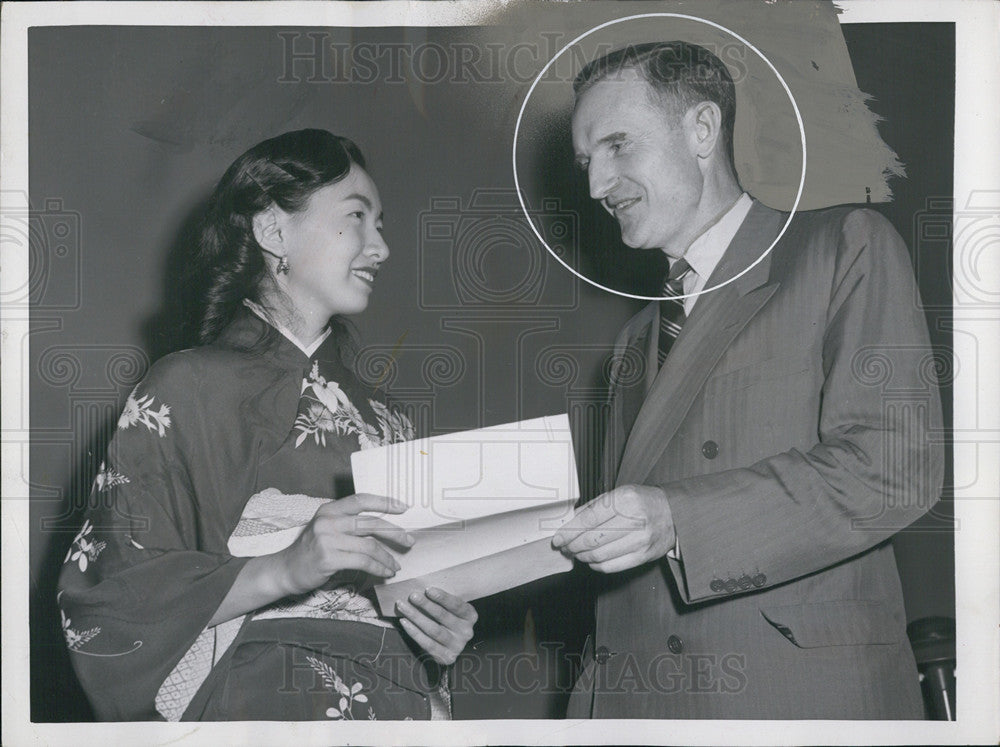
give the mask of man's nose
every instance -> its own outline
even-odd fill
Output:
[[[618,177],[605,165],[596,163],[592,161],[588,167],[588,175],[590,196],[596,200],[602,200],[610,194],[618,185]]]

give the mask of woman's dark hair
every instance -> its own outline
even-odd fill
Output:
[[[320,129],[304,129],[285,133],[259,143],[238,157],[222,176],[209,200],[200,231],[196,268],[206,286],[196,330],[200,344],[211,343],[239,312],[244,298],[260,303],[268,273],[261,248],[254,237],[253,220],[255,215],[274,204],[288,213],[302,210],[314,191],[347,177],[352,164],[365,168],[365,160],[357,146],[350,140]]]

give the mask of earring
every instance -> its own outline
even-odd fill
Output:
[[[290,270],[290,265],[288,261],[287,256],[281,256],[278,264],[276,270],[276,274],[288,274]]]

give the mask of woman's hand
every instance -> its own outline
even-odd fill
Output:
[[[478,618],[475,609],[465,601],[438,588],[430,587],[423,593],[413,592],[407,601],[397,601],[397,611],[401,614],[400,622],[405,632],[439,664],[451,665],[472,637],[474,625]]]
[[[381,578],[392,577],[400,566],[381,543],[386,542],[405,548],[413,545],[413,538],[401,528],[381,518],[359,515],[365,511],[399,514],[406,510],[406,505],[389,498],[367,494],[358,494],[323,504],[295,541],[288,547],[278,552],[251,558],[244,564],[227,594],[208,623],[212,626],[260,608],[286,596],[308,592],[324,584],[335,573],[345,570],[362,571]]]
[[[372,516],[360,516],[365,511],[394,514],[400,514],[408,508],[405,504],[386,497],[367,494],[358,494],[324,504],[292,545],[276,554],[284,573],[285,595],[308,592],[324,584],[335,573],[347,570],[361,571],[380,578],[392,577],[401,567],[384,546],[383,541],[406,549],[413,544],[413,538],[406,531],[386,520]]]

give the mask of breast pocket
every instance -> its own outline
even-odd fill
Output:
[[[701,429],[702,440],[717,442],[720,454],[726,451],[733,457],[724,467],[741,466],[792,448],[810,448],[816,439],[819,406],[817,385],[811,359],[806,355],[791,355],[765,359],[722,371],[711,376],[704,386]]]
[[[809,356],[802,354],[781,356],[748,363],[735,367],[731,367],[715,373],[706,381],[705,396],[719,396],[757,385],[782,381],[791,377],[797,377],[810,371],[811,363]]]

